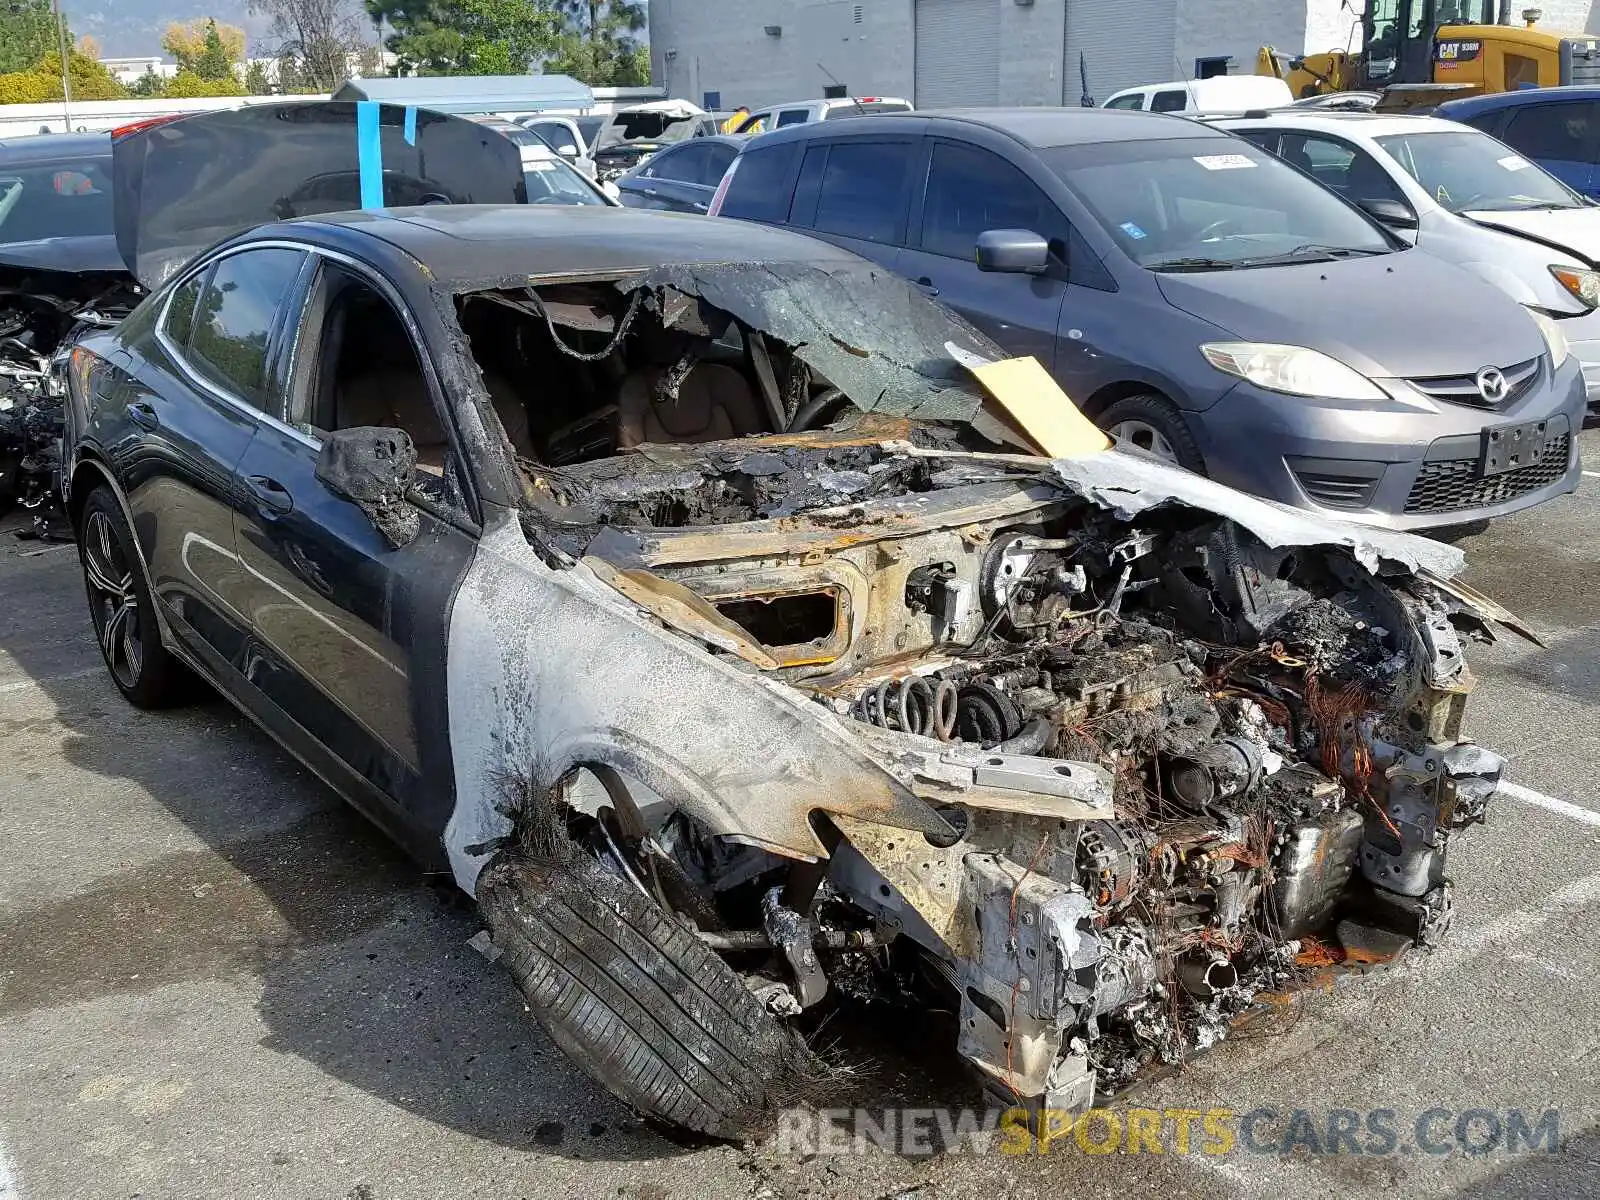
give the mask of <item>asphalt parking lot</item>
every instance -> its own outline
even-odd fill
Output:
[[[1301,1108],[1321,1127],[1332,1110],[1394,1109],[1402,1143],[1391,1154],[1165,1153],[1086,1155],[1068,1141],[1047,1155],[850,1153],[795,1157],[776,1148],[684,1147],[655,1134],[590,1084],[533,1025],[501,972],[466,945],[481,926],[444,880],[425,879],[378,835],[220,700],[161,715],[135,712],[114,692],[89,635],[75,550],[0,538],[0,1008],[0,1200],[84,1197],[616,1197],[640,1200],[816,1197],[1363,1196],[1600,1196],[1600,496],[1600,474],[1573,495],[1465,539],[1473,581],[1543,633],[1547,650],[1507,639],[1472,656],[1480,682],[1468,733],[1509,757],[1517,791],[1452,849],[1459,915],[1446,948],[1307,996],[1297,1008],[1147,1087],[1128,1103],[1162,1109],[1273,1110],[1263,1143]],[[839,1035],[875,1048],[860,1084],[873,1103],[959,1103],[940,1067],[949,1045],[866,1022]],[[1436,1106],[1454,1116],[1471,1109],[1559,1115],[1557,1152],[1428,1153],[1408,1136],[1417,1116]],[[1600,431],[1586,432],[1583,449],[1600,464]]]

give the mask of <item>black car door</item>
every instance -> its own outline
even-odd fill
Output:
[[[233,553],[232,509],[239,489],[235,467],[258,428],[258,413],[281,404],[281,385],[267,350],[305,258],[302,251],[272,247],[233,253],[195,271],[170,292],[161,307],[132,316],[129,366],[113,404],[99,409],[100,427],[87,431],[104,447],[121,482],[154,591],[179,635],[214,673],[244,660],[245,622],[237,603],[238,569]]]
[[[445,695],[445,645],[451,596],[476,547],[459,464],[451,450],[443,396],[412,318],[395,290],[363,265],[317,255],[306,286],[282,419],[264,419],[237,467],[243,488],[235,516],[235,544],[248,591],[246,601],[253,646],[245,674],[270,706],[392,804],[406,832],[436,838],[449,814],[453,789]],[[390,545],[361,508],[332,491],[316,476],[321,442],[331,431],[359,426],[400,427],[410,434],[419,454],[418,535],[399,548]]]

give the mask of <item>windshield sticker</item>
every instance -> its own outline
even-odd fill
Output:
[[[1141,240],[1147,237],[1146,232],[1139,226],[1133,222],[1125,222],[1120,225],[1121,230],[1127,234],[1130,238],[1137,240]]]
[[[1508,171],[1519,171],[1530,166],[1530,162],[1521,156],[1513,154],[1497,159],[1499,166]]]
[[[1257,167],[1257,163],[1249,157],[1241,154],[1195,156],[1194,161],[1204,168],[1212,171],[1251,168]]]

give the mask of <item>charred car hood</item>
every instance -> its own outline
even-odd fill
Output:
[[[153,288],[210,245],[261,224],[334,212],[435,203],[519,204],[527,197],[518,147],[498,132],[474,121],[396,104],[333,101],[260,105],[184,118],[116,140],[113,150],[116,244],[123,263],[145,287]]]
[[[1580,208],[1553,210],[1509,211],[1483,211],[1463,213],[1467,218],[1479,224],[1511,234],[1529,238],[1555,248],[1564,248],[1591,264],[1600,262],[1600,208],[1585,206]]]
[[[1167,302],[1244,340],[1302,346],[1322,351],[1368,376],[1383,378],[1429,377],[1475,371],[1486,362],[1508,364],[1538,357],[1545,349],[1537,327],[1516,304],[1495,287],[1450,264],[1418,251],[1298,265],[1157,275]]]

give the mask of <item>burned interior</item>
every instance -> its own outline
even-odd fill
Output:
[[[871,273],[737,267],[466,292],[456,308],[526,478],[525,532],[557,566],[593,570],[665,633],[808,698],[818,716],[846,729],[921,802],[921,823],[868,813],[821,794],[803,801],[827,858],[818,865],[702,829],[690,816],[612,778],[598,801],[568,786],[570,830],[616,876],[661,904],[727,960],[774,1015],[796,1017],[834,991],[868,1000],[939,1006],[959,1014],[959,1049],[1001,1101],[1076,1107],[1218,1041],[1254,1004],[1335,964],[1385,962],[1412,944],[1432,945],[1451,923],[1445,851],[1454,832],[1482,820],[1502,763],[1459,736],[1470,678],[1461,641],[1489,630],[1482,605],[1447,581],[1452,550],[1416,557],[1416,539],[1355,536],[1234,495],[1236,512],[1184,497],[1186,473],[1116,454],[1074,466],[1026,453],[941,346],[951,319],[924,337],[917,310],[871,294]],[[882,328],[869,353],[845,334],[880,303]],[[539,404],[507,412],[508,379],[538,380]]]

